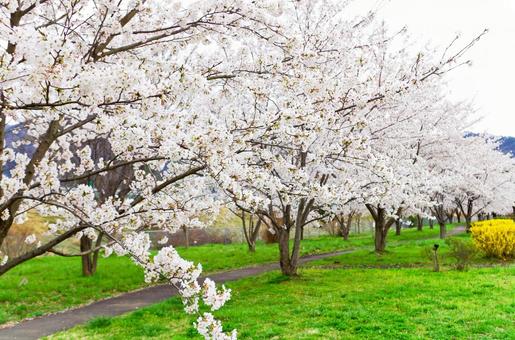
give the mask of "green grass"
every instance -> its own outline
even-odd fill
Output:
[[[142,286],[143,278],[142,270],[125,257],[100,258],[98,273],[92,277],[81,277],[80,258],[65,258],[54,256],[47,256],[28,261],[0,277],[0,323],[46,314],[93,301],[122,292],[132,290]]]
[[[28,261],[0,277],[0,324],[54,312],[122,293],[144,286],[142,270],[125,257],[100,258],[97,275],[90,277],[81,277],[80,258],[65,258],[54,256],[45,256]],[[179,253],[185,258],[202,264],[205,272],[209,273],[277,261],[278,253],[276,244],[267,245],[258,243],[256,253],[249,253],[245,244],[213,245],[205,245],[186,249],[178,248]],[[366,246],[370,248],[373,243],[372,234],[352,235],[347,243],[340,238],[326,236],[303,240],[301,253],[305,255]],[[400,236],[395,236],[392,231],[388,237],[388,249],[398,243],[438,236],[438,230],[426,228],[420,232],[414,229],[404,230]]]
[[[439,245],[438,253],[439,261],[441,266],[454,267],[456,263],[456,259],[449,255],[449,247],[444,240],[434,239],[430,240],[416,240],[396,243],[389,246],[383,254],[378,254],[368,249],[359,249],[354,252],[337,256],[316,261],[310,262],[307,266],[314,267],[329,267],[333,268],[344,267],[342,268],[363,267],[392,268],[396,266],[403,267],[422,267],[433,268],[432,258],[427,256],[425,250],[432,248],[435,243]],[[473,266],[505,264],[499,260],[487,258],[478,251],[477,257],[472,262]],[[454,238],[469,238],[468,234],[451,237]]]
[[[0,323],[19,320],[61,310],[139,288],[144,285],[143,271],[133,263],[129,258],[113,256],[99,259],[98,272],[92,277],[83,277],[81,273],[80,258],[66,258],[55,256],[46,256],[34,259],[19,266],[0,277]],[[230,244],[228,245],[208,245],[178,249],[182,256],[190,260],[202,263],[205,272],[209,273],[268,262],[276,261],[278,255],[277,244],[268,245],[258,244],[256,253],[252,254],[247,251],[246,245],[240,244]],[[309,254],[334,250],[369,243],[370,236],[360,236],[347,243],[337,238],[327,237],[305,240],[302,245],[302,254]]]
[[[216,314],[223,322],[226,329],[238,329],[240,339],[418,339],[426,338],[439,339],[513,339],[515,335],[513,316],[515,312],[515,267],[473,269],[467,272],[449,271],[435,273],[425,269],[363,269],[341,270],[303,269],[299,278],[288,279],[275,272],[230,283],[229,287],[233,289],[233,299]],[[97,319],[85,325],[54,335],[51,339],[125,339],[130,338],[183,339],[200,338],[192,326],[195,318],[184,315],[179,298],[172,299],[119,317]]]

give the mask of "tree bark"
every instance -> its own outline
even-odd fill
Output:
[[[458,207],[461,211],[465,220],[466,224],[466,232],[469,233],[470,231],[471,223],[474,212],[473,211],[474,200],[469,198],[467,201],[467,203],[466,207],[464,206],[462,201],[456,200]]]
[[[93,276],[96,272],[101,243],[102,241],[103,235],[101,232],[97,237],[94,246],[92,240],[86,236],[82,236],[80,240],[80,252],[87,254],[81,255],[82,272],[83,276]]]
[[[448,223],[453,223],[454,211],[455,210],[452,210],[445,215],[447,215]]]
[[[386,245],[386,234],[382,228],[376,226],[375,231],[375,251],[378,253],[383,253],[385,249]]]
[[[395,222],[396,231],[395,235],[397,236],[401,235],[401,223],[400,219],[397,219]]]
[[[444,239],[446,236],[446,226],[445,222],[442,223],[440,222],[439,221],[440,233],[439,232],[440,239]]]
[[[273,221],[274,228],[278,234],[280,258],[280,265],[282,274],[288,276],[297,276],[298,262],[300,255],[300,248],[302,228],[306,225],[306,222],[310,212],[313,209],[314,199],[309,200],[302,198],[297,209],[296,216],[294,220],[291,215],[291,206],[287,205],[283,210],[283,220],[285,222],[281,225]],[[295,228],[295,233],[293,241],[293,248],[290,255],[289,242],[289,233],[292,226]]]
[[[433,229],[434,227],[434,221],[431,219],[429,219],[429,225],[430,229]]]
[[[471,217],[467,216],[465,216],[466,230],[468,232],[470,232],[470,228],[472,221],[471,222]]]
[[[245,239],[247,243],[249,252],[255,252],[256,248],[256,243],[262,221],[258,216],[257,221],[252,214],[249,214],[248,221],[246,217],[245,211],[242,210],[239,216],[242,221],[242,225]],[[249,223],[247,227],[247,222]]]
[[[446,226],[447,218],[446,212],[442,205],[441,205],[431,208],[433,214],[436,218],[440,228],[440,238],[443,239],[446,237]]]
[[[421,216],[419,215],[416,216],[417,224],[417,229],[418,231],[422,231],[423,229],[423,220]]]
[[[93,264],[91,256],[91,254],[86,254],[88,255],[83,255],[81,256],[82,264],[82,272],[83,276],[87,276],[85,277],[92,276],[94,273],[93,268]],[[87,236],[83,235],[80,239],[80,252],[84,252],[88,251],[92,249],[92,240]]]
[[[344,234],[344,240],[346,240],[347,241],[349,237],[351,228],[352,227],[352,223],[354,214],[353,213],[349,213],[347,219],[347,232],[345,236]]]
[[[290,258],[289,241],[289,232],[286,230],[282,231],[279,231],[278,234],[280,257],[280,266],[282,274],[288,276],[293,276],[297,275],[297,269],[292,262]]]
[[[378,253],[383,253],[385,249],[386,245],[386,239],[389,228],[394,224],[396,219],[392,217],[387,219],[386,213],[385,209],[379,206],[374,206],[370,204],[366,204],[366,206],[373,218],[375,223],[375,251]],[[399,208],[396,214],[398,217],[401,213],[401,209]]]
[[[347,218],[345,218],[345,215],[338,216],[337,215],[335,219],[338,224],[338,227],[342,236],[345,241],[348,241],[352,223],[353,215],[353,213],[349,213],[348,215],[347,213]]]
[[[184,232],[185,244],[185,248],[189,248],[190,243],[189,236],[189,231],[187,227],[188,226],[182,226],[183,234]]]
[[[456,209],[455,212],[457,220],[457,223],[461,223],[461,217],[462,215],[459,209]]]

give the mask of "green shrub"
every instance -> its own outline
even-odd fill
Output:
[[[465,240],[457,238],[450,238],[445,241],[449,248],[448,256],[456,260],[456,269],[462,271],[467,269],[471,261],[476,257],[478,253],[477,249],[471,241]]]

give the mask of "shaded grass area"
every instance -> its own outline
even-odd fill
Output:
[[[340,270],[304,269],[298,278],[288,279],[275,272],[227,284],[233,291],[233,299],[216,314],[224,323],[225,330],[238,328],[240,339],[416,339],[424,338],[441,339],[461,338],[512,339],[515,334],[513,319],[515,311],[515,267],[474,269],[467,272],[447,271],[436,273],[426,269],[353,270]],[[51,339],[119,339],[152,337],[158,339],[200,339],[192,325],[195,319],[184,314],[180,300],[174,299],[118,317],[97,319],[85,325],[54,335]]]
[[[54,256],[44,256],[27,262],[17,267],[0,277],[0,324],[58,311],[136,289],[145,285],[143,279],[143,272],[128,257],[118,257],[100,258],[97,275],[90,277],[81,277],[80,258],[65,258]],[[277,261],[278,255],[277,245],[258,243],[256,253],[249,253],[245,244],[231,244],[225,245],[217,244],[178,249],[179,253],[186,259],[202,263],[205,272],[209,273]],[[303,240],[301,252],[302,255],[314,254],[353,248],[370,247],[374,244],[371,233],[352,235],[349,241],[344,241],[340,238],[327,236]],[[421,232],[414,229],[404,230],[401,236],[389,235],[389,246],[393,246],[396,242],[404,242],[438,236],[438,230],[427,228]]]

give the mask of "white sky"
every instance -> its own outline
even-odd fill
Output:
[[[354,6],[364,10],[379,8],[379,17],[384,19],[390,28],[396,29],[406,25],[413,39],[430,41],[432,45],[445,46],[450,43],[458,31],[462,36],[462,44],[466,44],[475,36],[481,33],[487,27],[490,32],[468,52],[467,57],[473,61],[473,66],[454,71],[449,75],[452,97],[456,99],[472,99],[478,113],[483,119],[472,128],[476,131],[500,135],[515,136],[515,56],[515,0],[355,0]]]

